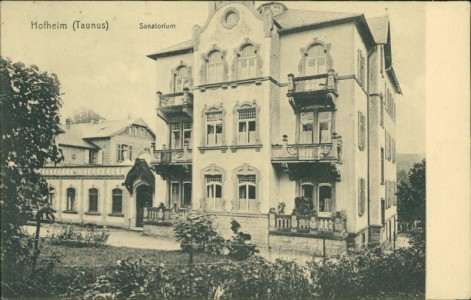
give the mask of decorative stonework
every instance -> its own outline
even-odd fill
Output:
[[[259,129],[260,125],[260,121],[259,117],[260,113],[260,107],[256,103],[255,99],[252,101],[246,101],[239,104],[238,100],[233,110],[233,142],[233,146],[244,145],[261,145],[260,138],[260,133]],[[255,132],[256,138],[254,142],[249,144],[238,144],[238,125],[239,119],[238,115],[240,111],[246,110],[247,109],[255,109],[256,113],[255,119],[256,125],[256,130]],[[237,148],[231,147],[234,153]],[[259,151],[261,148],[256,149]]]
[[[227,29],[231,29],[238,24],[238,23],[240,19],[240,15],[238,10],[232,7],[228,8],[228,10],[227,8],[221,16],[220,21],[223,27]]]
[[[255,77],[261,77],[262,75],[262,68],[263,62],[260,53],[261,44],[259,43],[255,43],[248,38],[245,38],[244,41],[238,48],[234,49],[234,58],[231,69],[232,73],[232,81],[236,81],[240,79],[245,79],[243,78],[237,78],[239,77],[238,70],[239,61],[241,57],[242,53],[242,49],[247,46],[253,46],[254,48],[255,55],[256,61],[256,72]]]
[[[222,150],[222,152],[226,152],[227,148],[225,134],[226,130],[225,125],[225,118],[226,112],[223,106],[222,102],[218,105],[212,105],[208,107],[205,103],[201,115],[201,136],[200,147],[197,148],[204,154],[205,150],[218,149]],[[222,113],[222,140],[221,145],[208,146],[206,142],[207,118],[208,113],[214,113],[218,112]]]
[[[174,69],[171,70],[171,78],[170,82],[169,89],[172,93],[174,93],[175,79],[178,74],[178,70],[183,67],[186,67],[188,70],[188,82],[189,86],[186,87],[190,89],[193,85],[192,67],[182,61],[180,61],[179,65]]]
[[[260,171],[256,168],[245,163],[240,166],[235,168],[232,172],[233,190],[233,198],[231,203],[232,205],[232,212],[238,212],[237,208],[237,204],[239,200],[239,189],[238,176],[255,175],[256,199],[256,206],[255,211],[248,211],[248,213],[260,213],[260,199],[262,199],[261,194],[261,190],[259,185],[260,177]]]
[[[309,74],[305,74],[305,70],[306,62],[308,56],[308,52],[311,47],[318,45],[322,46],[324,50],[326,62],[326,67],[327,71],[332,70],[333,68],[333,60],[330,54],[330,51],[331,45],[329,42],[328,44],[322,41],[317,38],[315,38],[304,48],[300,48],[301,56],[302,56],[300,61],[298,65],[299,76],[304,76]]]
[[[211,55],[215,52],[216,52],[220,53],[221,57],[221,63],[223,66],[222,78],[217,82],[227,82],[228,80],[228,69],[229,69],[228,65],[226,61],[226,57],[227,51],[220,48],[215,45],[217,44],[213,44],[210,50],[206,53],[201,56],[201,57],[203,61],[200,71],[200,84],[202,85],[212,83],[214,82],[208,82],[208,73],[207,75],[209,59]]]
[[[210,164],[210,165],[202,169],[200,175],[200,180],[202,184],[202,189],[203,195],[200,199],[200,209],[204,210],[208,210],[208,205],[206,197],[206,183],[205,176],[210,175],[208,176],[217,175],[221,175],[222,196],[221,194],[222,207],[225,207],[226,199],[225,201],[224,194],[225,194],[224,189],[224,183],[226,179],[226,173],[224,169],[220,167],[216,166],[216,164]]]

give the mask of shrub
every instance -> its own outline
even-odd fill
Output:
[[[233,235],[230,240],[227,241],[227,247],[229,251],[228,256],[234,259],[239,260],[245,260],[259,252],[259,251],[254,244],[250,243],[251,235],[240,231],[240,224],[236,220],[232,219],[231,224],[231,230],[233,231]]]
[[[72,247],[84,247],[93,246],[95,247],[104,246],[110,234],[104,230],[100,231],[96,231],[95,227],[88,228],[84,228],[71,225],[61,226],[59,233],[53,232],[50,237],[51,244],[64,245]]]
[[[216,231],[212,217],[206,214],[201,214],[193,213],[177,218],[175,223],[174,230],[176,239],[180,244],[182,250],[186,252],[190,251],[190,247],[193,246],[193,250],[200,252],[205,252],[211,254],[221,254],[224,246],[225,241],[217,231]]]
[[[311,277],[315,284],[315,293],[324,298],[357,298],[369,296],[370,297],[384,297],[384,295],[402,297],[416,297],[424,294],[425,280],[425,252],[420,241],[408,248],[399,249],[391,253],[385,253],[379,248],[353,250],[338,259],[329,259],[325,263],[317,262],[312,262],[309,264],[311,269]]]

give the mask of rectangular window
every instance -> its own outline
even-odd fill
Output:
[[[55,194],[55,189],[53,187],[49,187],[48,200],[48,204],[52,207],[54,202]]]
[[[89,164],[96,164],[97,162],[97,151],[95,150],[91,150],[90,148],[89,153]]]
[[[381,95],[380,98],[380,126],[384,128],[384,106],[383,97],[385,96]]]
[[[364,178],[360,178],[359,180],[358,191],[359,189],[358,198],[358,212],[359,216],[362,216],[364,214],[365,210],[365,197],[366,199],[365,192],[365,184],[366,186],[365,180]]]
[[[358,50],[358,75],[357,73],[358,80],[361,86],[366,87],[365,76],[365,59],[363,56],[363,52],[360,50]]]
[[[384,184],[384,150],[385,149],[381,148],[381,184]]]
[[[181,125],[183,125],[183,139],[184,145],[186,145],[190,148],[191,148],[191,144],[192,128],[192,123],[190,122],[185,122]]]
[[[133,154],[132,150],[133,152],[132,146],[129,146],[129,160],[133,161],[132,160],[133,158]]]
[[[245,109],[238,112],[239,116],[238,143],[241,144],[252,144],[256,142],[256,109],[254,108],[252,109]]]
[[[122,190],[118,189],[113,189],[112,194],[112,213],[115,214],[121,214],[122,212]]]
[[[171,199],[172,207],[174,203],[175,204],[180,203],[180,183],[178,182],[171,182]]]
[[[223,64],[218,62],[219,63],[212,63],[208,64],[208,75],[207,73],[208,82],[206,83],[214,83],[223,81],[224,66]]]
[[[89,212],[98,212],[98,190],[93,188],[89,190]]]
[[[384,198],[381,198],[381,220],[383,227],[385,224],[385,211],[386,207],[385,200]]]
[[[207,131],[207,135],[206,142],[208,146],[222,145],[222,134],[223,130],[222,121],[222,112],[214,112],[210,113],[207,113],[206,117]]]
[[[253,56],[251,57],[247,57],[239,58],[238,65],[238,79],[251,78],[255,77],[256,75],[256,58],[257,57]]]
[[[331,129],[332,117],[332,113],[330,112],[319,112],[318,115],[318,122],[319,138],[319,142],[322,143],[331,143],[331,139],[332,133]]]
[[[117,149],[117,160],[120,161],[124,161],[126,158],[128,154],[128,145],[122,144],[118,144]]]
[[[192,186],[191,182],[184,182],[183,185],[183,194],[181,206],[184,207],[190,207],[191,205],[191,200]]]
[[[314,124],[314,116],[313,112],[304,112],[300,113],[300,142],[303,144],[311,144],[315,141],[313,140]]]
[[[363,113],[362,112],[358,112],[358,142],[359,148],[362,152],[365,149],[366,139],[365,117]]]
[[[181,124],[179,123],[173,123],[169,126],[171,126],[171,141],[170,145],[171,149],[181,149]]]
[[[75,211],[75,189],[73,188],[68,188],[67,191],[67,211]]]

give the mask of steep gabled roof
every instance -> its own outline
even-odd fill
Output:
[[[389,18],[387,15],[386,15],[382,16],[376,17],[366,19],[369,26],[373,36],[376,44],[386,44],[388,41]]]
[[[56,138],[57,145],[65,145],[93,149],[98,149],[98,147],[92,143],[94,139],[97,139],[111,137],[125,131],[130,125],[138,125],[146,127],[155,139],[155,134],[141,118],[137,118],[135,119],[129,119],[106,121],[98,123],[83,123],[71,124],[70,128],[62,127],[64,133],[59,134]]]
[[[278,23],[282,30],[289,30],[302,27],[318,24],[349,19],[357,17],[362,16],[362,14],[354,13],[330,12],[322,11],[316,11],[293,9],[288,9],[283,13],[274,17],[275,21]]]

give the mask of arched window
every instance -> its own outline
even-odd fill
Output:
[[[326,62],[326,56],[323,45],[316,44],[309,48],[307,53],[306,64],[306,75],[314,75],[327,73]]]
[[[203,210],[218,211],[225,211],[224,187],[223,185],[225,181],[225,172],[222,168],[218,167],[214,164],[212,164],[205,168],[201,170],[201,175],[202,189],[204,192],[203,196],[200,200],[201,207]],[[191,184],[188,187],[189,190],[191,188]]]
[[[262,73],[261,70],[262,64],[262,60],[259,54],[260,44],[254,43],[247,38],[239,48],[234,49],[235,54],[234,59],[232,66],[232,80],[237,80],[258,77],[260,77]]]
[[[325,43],[315,38],[304,48],[300,48],[302,56],[298,66],[300,76],[316,75],[320,74],[324,74],[333,69],[333,60],[330,54],[330,44]]]
[[[239,194],[237,211],[254,211],[256,207],[257,191],[256,182],[256,175],[238,175],[238,192]]]
[[[189,71],[188,67],[184,66],[180,66],[176,71],[175,74],[175,88],[174,93],[183,92],[183,88],[188,87],[190,79],[189,75]]]
[[[233,203],[233,211],[248,212],[255,213],[259,212],[260,198],[259,192],[258,183],[260,179],[260,172],[255,168],[246,164],[234,169],[233,174],[234,186],[237,186],[237,189],[233,192],[235,192]]]
[[[73,211],[77,210],[75,208],[75,189],[73,188],[68,188],[66,192],[67,206],[66,204],[67,211]]]
[[[311,209],[314,207],[314,187],[313,180],[309,178],[305,179],[302,179],[301,184],[301,196],[307,199]]]
[[[209,210],[223,210],[224,208],[222,198],[222,175],[205,175],[206,189],[206,199]]]
[[[122,190],[117,188],[116,188],[112,190],[112,213],[115,214],[121,214],[122,212]]]
[[[248,44],[241,49],[240,53],[240,57],[238,61],[238,79],[251,78],[256,76],[256,61],[257,59],[254,45]]]
[[[93,188],[89,189],[89,212],[98,212],[98,191],[96,188]]]
[[[320,185],[319,183],[318,197],[319,201],[318,202],[318,212],[320,213],[327,212],[331,212],[332,208],[332,188],[330,184],[326,183],[321,183]]]
[[[221,52],[217,51],[213,51],[208,55],[207,72],[207,83],[212,83],[219,82],[223,81],[224,67],[224,65]]]

